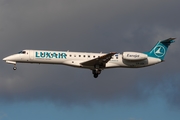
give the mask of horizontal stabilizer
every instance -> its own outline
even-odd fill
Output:
[[[171,43],[175,42],[175,39],[177,38],[168,38],[168,39],[160,41],[162,43]]]

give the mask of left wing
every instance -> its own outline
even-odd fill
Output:
[[[98,65],[99,66],[103,66],[111,59],[114,54],[117,54],[114,52],[110,52],[112,53],[109,53],[105,55],[99,57],[85,62],[80,63],[81,65],[86,66],[94,66]]]

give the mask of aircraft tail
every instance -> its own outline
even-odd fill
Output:
[[[144,53],[146,54],[150,57],[158,58],[162,60],[164,60],[164,58],[168,49],[169,45],[174,42],[176,42],[173,40],[177,38],[168,38],[168,39],[160,41],[153,47],[151,51]]]

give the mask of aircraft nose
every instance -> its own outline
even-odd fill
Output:
[[[4,60],[2,61],[6,61],[8,58],[8,57],[6,57],[2,59]]]
[[[15,55],[6,56],[8,57],[3,58],[3,61],[16,61],[20,59],[18,54],[13,54]]]
[[[9,56],[8,56],[4,58],[3,57],[3,61],[7,61],[12,60],[15,58],[15,55],[11,55]]]

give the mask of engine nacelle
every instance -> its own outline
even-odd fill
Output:
[[[145,54],[137,52],[123,52],[122,58],[125,60],[133,60],[131,61],[135,60],[133,61],[138,60],[143,60],[147,59],[148,56]]]

